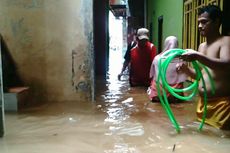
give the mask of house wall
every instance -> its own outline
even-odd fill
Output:
[[[158,45],[158,17],[162,16],[163,14],[163,36],[162,45],[163,43],[165,38],[170,35],[174,35],[174,36],[178,37],[179,45],[180,48],[182,45],[183,18],[183,0],[147,0],[147,8],[148,10],[147,15],[148,13],[147,18],[148,28],[150,28],[150,24],[152,21],[152,38],[153,42],[157,47]]]
[[[93,9],[93,4],[92,0],[0,0],[0,32],[8,47],[8,49],[16,65],[20,77],[25,85],[30,87],[30,93],[31,101],[41,102],[48,101],[52,102],[63,101],[91,100],[92,94],[92,85],[94,66],[93,62],[94,57],[93,52],[93,21],[92,17]]]

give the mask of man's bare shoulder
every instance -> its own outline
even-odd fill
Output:
[[[230,37],[230,36],[222,36],[223,39],[228,39],[229,41]]]
[[[220,57],[226,61],[230,62],[230,36],[223,36],[219,42],[218,44],[220,44]]]
[[[230,36],[223,36],[219,39],[218,40],[216,43],[219,47],[220,45],[220,48],[224,49],[225,51],[230,52]]]
[[[230,44],[230,36],[222,36],[221,41],[224,43]]]

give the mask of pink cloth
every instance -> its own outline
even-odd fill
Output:
[[[171,61],[171,62],[168,66],[166,73],[166,77],[168,84],[173,84],[180,83],[186,81],[187,77],[187,76],[185,73],[181,73],[177,71],[176,65],[180,63],[181,62],[183,62],[176,58]],[[150,72],[150,78],[153,78],[155,81],[157,78],[159,69],[158,71],[158,62],[161,54],[158,54],[154,59],[151,65]]]
[[[158,96],[156,85],[156,84],[155,80],[152,80],[151,85],[148,90],[147,92],[150,100],[151,100],[156,97]],[[181,89],[183,88],[183,82],[175,84],[171,85],[173,84],[169,85],[174,88]],[[169,97],[171,95],[167,90],[166,93],[167,97]],[[161,91],[162,90],[162,86],[160,86]]]

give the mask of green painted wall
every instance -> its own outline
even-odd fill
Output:
[[[163,15],[163,36],[162,45],[165,38],[170,35],[174,35],[174,36],[178,37],[179,43],[179,47],[183,46],[182,45],[182,41],[183,21],[183,0],[146,0],[148,1],[147,4],[148,13],[147,18],[147,27],[150,28],[150,23],[153,22],[153,27],[152,32],[153,37],[152,39],[154,44],[157,46],[158,44],[157,39],[158,41],[158,17]]]

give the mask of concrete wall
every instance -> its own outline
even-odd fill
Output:
[[[49,101],[53,102],[60,101],[87,100],[91,100],[92,95],[93,71],[93,62],[94,57],[93,52],[93,21],[92,16],[93,8],[93,4],[92,0],[0,0],[0,32],[2,35],[16,64],[19,73],[25,85],[29,86],[32,99],[39,103],[42,102]]]
[[[158,17],[162,16],[163,14],[163,41],[167,36],[172,35],[177,36],[179,40],[179,44],[180,48],[182,45],[182,41],[183,21],[183,0],[148,0],[147,4],[148,10],[148,19],[147,17],[148,25],[149,27],[151,21],[153,24],[153,30],[152,28],[153,34],[152,32],[153,37],[152,39],[155,45],[157,46],[158,44],[157,39],[158,41]]]

